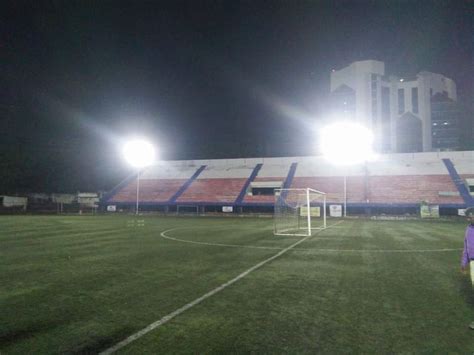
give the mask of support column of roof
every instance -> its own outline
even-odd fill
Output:
[[[285,189],[290,188],[296,171],[298,163],[295,162],[291,164],[290,168],[285,181],[282,188]],[[285,199],[288,192],[289,191],[283,191],[281,195],[281,198]]]
[[[234,203],[235,205],[241,204],[244,198],[248,188],[250,185],[254,180],[258,174],[258,173],[263,165],[263,164],[260,163],[255,166],[251,174],[245,183]]]
[[[298,163],[295,162],[291,164],[288,174],[282,188],[287,189],[285,188],[290,188],[296,171]]]
[[[101,206],[106,204],[121,190],[131,183],[137,180],[137,173],[133,173],[118,184],[109,192],[104,195],[100,202]]]
[[[187,189],[197,178],[201,173],[207,166],[208,165],[202,165],[178,190],[168,201],[168,203],[172,204],[176,203],[176,201]]]
[[[474,206],[474,199],[470,194],[463,179],[460,177],[455,168],[454,165],[450,159],[442,159],[447,169],[452,180],[452,181],[457,188],[464,202],[468,207],[473,206]]]

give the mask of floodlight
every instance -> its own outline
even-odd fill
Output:
[[[375,158],[375,154],[372,147],[374,139],[372,132],[365,127],[356,123],[343,121],[326,126],[321,130],[320,139],[320,147],[322,152],[326,159],[333,164],[338,165],[353,165],[366,162]],[[344,173],[344,217],[347,217],[347,175]]]
[[[372,132],[364,126],[350,122],[338,122],[325,127],[321,130],[320,139],[320,147],[323,154],[331,163],[338,165],[350,165],[362,163],[368,160],[372,160],[375,155],[372,148],[374,138]]]
[[[143,168],[150,165],[154,162],[155,158],[155,148],[150,142],[143,140],[136,139],[126,143],[123,149],[123,154],[126,161],[132,166],[136,168]]]
[[[149,142],[144,140],[139,139],[135,139],[126,143],[123,149],[123,154],[126,161],[132,166],[137,169],[136,192],[136,208],[135,212],[138,216],[139,212],[140,184],[140,170],[152,164],[155,160],[155,149],[153,145]]]

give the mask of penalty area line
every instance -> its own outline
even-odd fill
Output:
[[[177,316],[208,298],[216,294],[231,285],[235,283],[257,269],[279,257],[303,242],[315,235],[310,235],[301,239],[274,255],[266,259],[243,272],[234,278],[222,284],[216,288],[176,310],[156,321],[150,324],[146,327],[107,349],[101,352],[100,355],[108,355],[117,351],[150,332],[166,323]],[[339,221],[332,225],[327,227],[327,229],[344,221]],[[326,229],[321,229],[314,234],[318,234]],[[165,230],[162,234],[167,232]]]
[[[314,254],[319,254],[327,252],[361,253],[419,253],[442,252],[462,251],[462,248],[425,249],[341,249],[319,248],[293,248],[291,252],[302,252]],[[169,236],[167,233],[181,229],[186,229],[192,227],[177,227],[175,228],[169,229],[161,233],[160,236],[165,239],[174,241],[199,245],[223,247],[255,249],[274,250],[282,250],[286,248],[281,247],[259,246],[232,244],[215,243],[196,241],[181,239]],[[314,241],[327,240],[344,240],[345,238],[332,237],[324,238],[316,237]],[[342,227],[330,225],[329,227],[336,229]],[[313,236],[316,236],[316,232]],[[340,223],[344,221],[339,221]]]

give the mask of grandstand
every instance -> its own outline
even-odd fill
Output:
[[[223,206],[233,206],[235,211],[266,210],[273,207],[273,189],[278,188],[300,188],[307,187],[325,191],[327,195],[328,204],[343,203],[343,178],[347,177],[347,197],[348,209],[354,213],[360,213],[369,209],[373,213],[382,212],[387,213],[414,212],[422,201],[432,204],[437,204],[444,213],[451,214],[457,209],[473,204],[474,151],[456,152],[395,154],[382,155],[376,161],[350,167],[335,166],[321,157],[299,157],[173,161],[161,162],[142,171],[140,178],[140,203],[146,210],[175,210],[177,206],[195,206],[204,211],[217,211]],[[136,176],[132,175],[123,181],[102,199],[102,205],[115,205],[122,209],[134,208],[136,196]]]

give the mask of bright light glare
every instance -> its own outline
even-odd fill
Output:
[[[133,140],[126,143],[123,149],[124,158],[130,165],[136,168],[143,168],[150,165],[154,163],[155,157],[155,150],[152,144],[146,141],[142,140]]]
[[[330,125],[323,128],[320,135],[320,147],[323,154],[331,163],[338,165],[352,165],[362,163],[365,161],[374,159],[375,155],[372,148],[374,138],[372,132],[365,127],[355,123],[349,122],[339,122]]]

